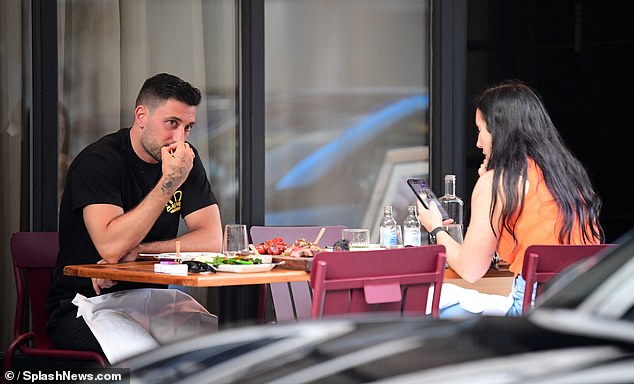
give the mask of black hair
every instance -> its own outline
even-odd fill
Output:
[[[191,106],[196,106],[200,103],[201,97],[200,90],[194,87],[189,83],[173,75],[165,73],[160,73],[146,80],[138,94],[136,101],[135,106],[142,105],[146,105],[152,108],[172,98]]]
[[[561,244],[569,244],[577,217],[582,231],[581,237],[583,242],[587,243],[604,240],[603,230],[598,219],[602,203],[594,189],[587,172],[581,163],[566,147],[545,108],[540,96],[528,86],[518,81],[507,81],[486,89],[477,101],[476,106],[481,112],[492,138],[492,146],[487,167],[494,170],[492,196],[497,196],[500,192],[504,198],[501,209],[500,225],[509,232],[517,244],[517,240],[514,231],[517,221],[523,210],[527,178],[528,158],[532,158],[542,171],[545,183],[553,196],[559,208],[562,224],[558,239]],[[494,197],[491,208],[491,218],[498,202]]]

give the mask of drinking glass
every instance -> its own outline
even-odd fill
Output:
[[[226,224],[225,229],[223,240],[223,253],[228,256],[233,256],[237,253],[244,251],[248,251],[249,245],[248,241],[246,225],[242,224]]]
[[[347,240],[350,248],[365,248],[369,246],[369,230],[365,229],[342,229],[342,239]]]

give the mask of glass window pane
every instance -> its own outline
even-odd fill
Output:
[[[416,201],[403,180],[408,177],[428,177],[429,116],[428,111],[428,5],[426,1],[399,0],[267,0],[265,8],[266,136],[266,225],[338,224],[372,229],[373,241],[377,241],[376,227],[384,204],[392,204],[400,222],[406,214],[406,206]]]
[[[3,230],[1,243],[2,249],[8,250],[8,239],[11,232],[20,229],[20,190],[23,131],[27,131],[28,120],[25,121],[23,114],[30,103],[24,99],[28,96],[23,88],[23,82],[25,78],[23,74],[22,5],[20,1],[14,0],[0,2],[0,59],[0,113],[0,175],[0,185],[3,207],[0,226]],[[10,264],[1,264],[8,278],[2,280],[7,282],[7,289],[14,288],[8,284],[13,280],[13,270],[9,257],[2,259]],[[3,272],[0,276],[5,276]]]
[[[20,230],[21,187],[22,149],[24,138],[22,132],[28,132],[28,118],[24,118],[25,109],[30,105],[28,99],[29,94],[23,87],[23,81],[30,82],[30,74],[24,72],[22,30],[23,5],[21,0],[6,0],[0,2],[0,166],[0,196],[2,196],[2,215],[0,215],[0,248],[4,251],[0,252],[0,289],[4,298],[0,301],[0,313],[5,314],[0,317],[0,345],[8,346],[14,336],[13,325],[16,297],[13,265],[9,250],[10,233]]]
[[[64,121],[61,125],[61,155],[66,159],[60,170],[62,191],[66,169],[74,157],[87,145],[103,135],[131,125],[133,119],[134,101],[144,80],[157,73],[166,72],[175,74],[202,90],[203,99],[197,111],[197,122],[188,139],[198,150],[221,208],[223,221],[233,222],[237,203],[236,134],[236,4],[233,0],[64,0],[58,0],[60,100]]]

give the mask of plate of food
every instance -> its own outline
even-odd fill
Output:
[[[243,273],[247,273],[264,272],[269,271],[274,268],[276,264],[268,263],[270,264],[220,264],[213,267],[219,272]]]
[[[263,262],[262,258],[257,255],[243,255],[237,254],[234,256],[230,257],[220,254],[211,259],[205,258],[198,258],[195,260],[204,262],[214,266],[213,267],[216,271],[221,272],[245,273],[262,272],[271,270],[276,264]]]
[[[295,270],[299,270],[310,271],[311,266],[314,255],[320,252],[326,251],[313,242],[306,241],[305,239],[298,239],[291,245],[279,256],[273,256],[273,262],[283,262],[284,266],[280,268]]]
[[[184,261],[188,261],[200,259],[211,260],[218,256],[225,256],[219,253],[213,252],[178,252],[180,253],[173,252],[168,253],[161,253],[152,256],[160,261],[178,261],[176,260]],[[205,261],[203,260],[197,260],[200,261]]]

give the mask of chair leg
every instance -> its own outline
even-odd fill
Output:
[[[22,334],[11,342],[5,353],[3,362],[1,383],[3,384],[7,383],[7,377],[5,376],[6,372],[11,369],[12,361],[14,355],[19,346],[26,342],[34,336],[31,332],[26,334]]]
[[[3,362],[2,372],[2,376],[0,380],[0,383],[4,384],[7,382],[6,373],[11,367],[12,360],[13,354],[14,351],[7,351],[5,354]]]
[[[261,324],[266,323],[266,309],[268,297],[267,291],[268,286],[264,284],[258,285],[258,300],[257,319]]]

